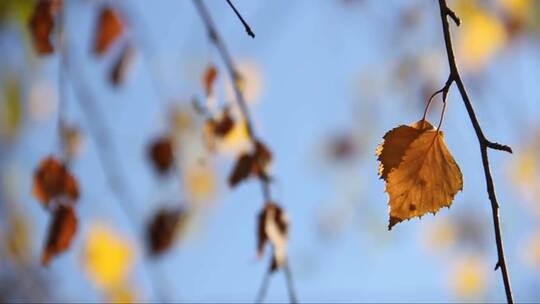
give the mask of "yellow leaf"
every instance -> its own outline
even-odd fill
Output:
[[[445,144],[442,132],[432,129],[424,129],[423,133],[409,145],[401,162],[397,167],[389,173],[386,185],[386,191],[389,195],[390,217],[389,230],[396,224],[402,221],[421,216],[429,212],[435,214],[440,208],[450,206],[456,193],[462,189],[463,183],[461,171]]]
[[[215,173],[212,168],[207,165],[201,165],[197,164],[189,167],[186,171],[184,180],[186,184],[186,189],[188,193],[188,197],[193,201],[199,202],[206,201],[213,199],[216,193],[217,188],[217,184],[216,180]]]
[[[84,253],[84,262],[86,270],[92,282],[102,289],[109,290],[118,286],[124,282],[132,267],[133,261],[133,251],[132,244],[127,241],[122,237],[108,227],[100,224],[91,227],[85,246]]]
[[[457,58],[462,58],[464,67],[473,71],[475,71],[485,66],[495,53],[501,49],[507,43],[507,35],[502,21],[495,15],[481,8],[472,1],[461,1],[456,7],[456,13],[460,16],[463,21],[458,42],[458,51],[460,54]]]
[[[455,295],[461,298],[465,298],[469,299],[474,298],[478,298],[486,290],[486,279],[487,275],[485,266],[482,262],[482,257],[472,255],[460,259],[453,265],[451,274],[450,275],[450,286]]]
[[[1,116],[0,118],[1,134],[8,139],[13,139],[17,134],[20,129],[22,118],[22,111],[21,90],[19,80],[14,77],[10,77],[5,80],[3,87],[4,92],[2,96],[4,100],[3,104],[0,104]]]
[[[389,173],[400,164],[406,150],[409,146],[424,130],[433,128],[433,126],[423,119],[410,126],[402,125],[387,132],[383,137],[383,141],[376,150],[376,154],[380,162],[379,171],[380,177],[386,181]]]

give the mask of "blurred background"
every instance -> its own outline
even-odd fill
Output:
[[[64,0],[64,51],[43,56],[36,53],[29,26],[36,0],[0,0],[0,301],[126,302],[137,301],[204,302],[253,302],[268,266],[269,252],[259,261],[256,252],[257,217],[264,203],[259,185],[253,178],[230,190],[226,180],[240,152],[246,150],[247,134],[239,124],[211,146],[205,138],[205,116],[192,105],[195,98],[214,114],[234,100],[231,82],[192,1],[146,1]],[[397,225],[389,232],[387,199],[374,151],[388,129],[420,120],[428,97],[443,85],[449,75],[437,1],[285,1],[233,1],[257,36],[251,39],[225,1],[204,1],[242,76],[242,86],[257,133],[272,151],[273,198],[287,211],[290,222],[288,253],[296,291],[300,302],[447,302],[462,301],[501,302],[505,300],[500,271],[493,271],[496,255],[490,205],[487,197],[477,140],[456,87],[451,88],[443,127],[447,144],[464,174],[464,189],[456,197],[451,208]],[[451,24],[457,62],[484,130],[489,139],[512,146],[514,154],[490,151],[491,166],[501,207],[502,230],[516,302],[540,302],[540,98],[537,91],[540,72],[540,1],[527,0],[449,1],[462,22],[460,28]],[[32,194],[33,177],[43,158],[63,153],[69,156],[69,170],[79,183],[80,197],[75,206],[79,226],[68,250],[53,258],[46,268],[40,264],[51,215]],[[161,208],[177,208],[181,214],[172,246],[157,256],[148,249],[147,226]],[[109,7],[122,19],[123,31],[106,52],[97,55],[93,46],[101,13]],[[165,135],[173,137],[175,168],[164,175],[154,168],[151,146]],[[285,278],[281,270],[272,275],[266,301],[288,302]],[[212,64],[218,70],[212,93],[206,95],[203,77]],[[437,98],[427,117],[436,124],[442,104]],[[238,109],[232,106],[231,113],[238,118]]]

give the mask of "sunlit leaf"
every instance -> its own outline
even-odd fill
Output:
[[[424,126],[420,121],[422,133],[405,148],[405,143],[409,142],[411,136],[390,136],[415,130],[400,128],[390,132],[383,145],[379,155],[390,155],[384,164],[389,163],[388,168],[393,168],[387,176],[386,183],[386,191],[389,196],[390,215],[389,228],[402,221],[421,216],[427,213],[435,213],[441,208],[450,206],[456,193],[462,189],[463,183],[461,171],[446,146],[442,132],[434,129],[429,125]],[[381,176],[385,173],[383,168]],[[399,159],[399,164],[395,167]]]
[[[426,121],[421,120],[410,126],[402,125],[386,133],[383,137],[383,142],[377,147],[376,154],[380,163],[379,168],[379,174],[381,178],[387,181],[388,174],[400,164],[407,149],[415,139],[416,139],[421,135],[424,130],[433,128],[433,126]]]
[[[86,271],[93,283],[101,289],[110,290],[122,285],[128,277],[133,265],[133,245],[127,240],[109,227],[102,224],[94,224],[90,229],[85,242],[83,260]]]
[[[43,265],[47,266],[52,258],[68,249],[77,230],[78,222],[76,215],[72,206],[68,205],[59,205],[55,211],[52,221],[49,227],[47,239],[44,251],[43,252],[41,261]]]

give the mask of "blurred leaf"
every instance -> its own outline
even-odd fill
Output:
[[[500,50],[505,45],[507,38],[505,29],[501,21],[495,15],[480,7],[473,1],[459,1],[455,9],[457,14],[463,21],[457,43],[459,55],[457,58],[462,58],[464,67],[472,71],[476,71],[486,65],[496,52]]]
[[[178,230],[179,225],[181,225],[184,220],[186,215],[183,210],[177,208],[175,209],[162,209],[157,212],[152,219],[148,227],[148,244],[151,254],[156,255],[161,254],[170,248],[174,241],[176,233]]]
[[[383,165],[380,175],[384,176],[384,167],[392,169],[387,175],[386,184],[386,191],[389,196],[390,216],[389,229],[401,221],[415,217],[420,217],[428,212],[435,213],[442,207],[449,207],[456,193],[462,189],[463,183],[461,171],[446,146],[442,132],[434,129],[429,123],[425,124],[421,121],[408,128],[403,126],[392,130],[384,136],[385,140],[377,153]],[[414,140],[415,131],[420,125],[421,133]]]
[[[54,47],[51,41],[51,36],[54,30],[55,22],[55,18],[57,14],[62,8],[63,4],[63,0],[39,0],[36,4],[33,14],[30,21],[30,27],[36,52],[40,55],[50,54],[54,52]]]
[[[52,156],[49,156],[42,160],[34,174],[33,185],[33,196],[42,203],[45,207],[49,206],[51,200],[55,199],[62,200],[67,199],[67,203],[74,203],[79,197],[79,188],[77,180],[70,174],[64,164]]]
[[[219,138],[223,138],[233,130],[235,124],[234,120],[231,116],[229,109],[225,108],[222,113],[221,116],[216,119],[212,118],[208,119],[206,123],[210,131],[211,129],[212,134]]]
[[[46,245],[42,257],[42,264],[46,267],[49,263],[51,258],[59,254],[68,249],[75,234],[77,229],[78,221],[72,206],[68,205],[59,205],[54,213],[54,216],[51,224],[49,227],[48,235]]]
[[[8,77],[3,84],[3,96],[4,102],[2,106],[2,112],[1,123],[2,127],[1,132],[4,137],[11,139],[17,135],[20,129],[22,120],[22,110],[21,87],[18,79],[14,77]]]
[[[186,188],[190,201],[196,202],[207,201],[213,198],[216,192],[216,179],[214,171],[208,165],[204,165],[196,164],[197,165],[192,165],[187,168],[184,179],[185,180]]]
[[[479,298],[484,293],[487,286],[486,277],[487,277],[486,268],[480,256],[470,255],[472,256],[460,257],[453,266],[450,276],[450,287],[454,294],[460,298],[468,299]]]
[[[173,166],[174,162],[173,146],[172,139],[168,136],[162,136],[157,139],[150,145],[149,150],[149,156],[150,160],[157,172],[161,174],[165,174],[171,170]]]
[[[94,49],[94,53],[97,55],[103,55],[120,36],[124,30],[124,23],[122,19],[116,10],[111,7],[102,7],[99,17],[98,23],[95,30]]]
[[[233,169],[228,179],[229,185],[231,187],[236,187],[239,183],[243,181],[252,175],[257,176],[262,179],[268,179],[268,176],[266,174],[266,169],[267,165],[271,162],[272,157],[271,153],[265,145],[258,141],[255,144],[255,150],[251,153],[245,153],[239,156]]]
[[[264,246],[269,241],[273,248],[273,253],[271,269],[273,272],[285,264],[287,257],[287,242],[289,225],[289,221],[286,213],[277,204],[268,201],[265,205],[264,210],[260,213],[258,218],[257,249],[258,256],[262,257],[264,253]]]
[[[17,24],[26,28],[29,20],[32,15],[35,6],[36,0],[4,0],[0,2],[0,23],[11,21],[15,21]]]
[[[107,226],[100,224],[94,224],[90,229],[85,242],[83,260],[87,273],[94,284],[100,288],[108,290],[122,286],[127,278],[133,266],[133,245]]]
[[[213,91],[213,87],[214,83],[217,78],[218,74],[218,71],[215,65],[209,65],[206,69],[202,79],[204,90],[205,88],[206,96],[208,96],[212,95]]]

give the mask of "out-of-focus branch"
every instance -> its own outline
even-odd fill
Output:
[[[215,46],[224,62],[228,73],[232,81],[232,84],[235,95],[235,100],[240,110],[244,122],[245,122],[248,135],[253,146],[259,141],[254,129],[251,117],[242,91],[239,86],[239,81],[242,76],[239,73],[234,62],[209,13],[202,0],[192,0],[203,22],[211,41]],[[266,205],[272,201],[270,189],[271,177],[264,171],[264,178],[259,178],[261,185],[262,195]],[[297,302],[296,294],[292,280],[292,275],[287,261],[284,266],[284,270],[286,274],[287,283],[287,287],[289,291],[289,299],[292,304]],[[257,299],[258,302],[262,301],[269,283],[269,278],[272,272],[272,267],[268,267],[268,272],[264,277]]]
[[[491,203],[494,229],[497,248],[498,258],[495,269],[500,268],[504,284],[507,301],[509,303],[513,303],[513,298],[510,284],[509,273],[505,259],[501,229],[499,211],[499,206],[496,195],[495,188],[489,165],[488,154],[488,149],[500,150],[512,153],[512,149],[508,146],[489,141],[484,134],[481,128],[457,67],[451,39],[448,18],[449,16],[459,26],[461,21],[457,16],[447,5],[445,0],[439,0],[440,13],[450,73],[448,81],[445,86],[446,90],[444,92],[448,93],[448,89],[452,83],[456,84],[464,103],[478,140],[480,149],[487,189],[488,196]]]

